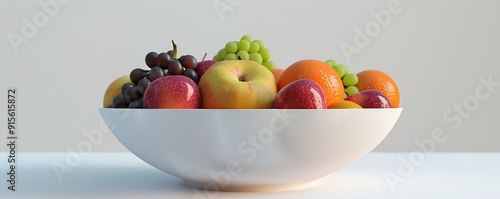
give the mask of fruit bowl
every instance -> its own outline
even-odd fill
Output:
[[[314,186],[319,179],[347,166],[360,159],[374,149],[389,133],[399,118],[402,108],[373,109],[331,109],[317,110],[295,109],[134,109],[100,108],[99,112],[113,134],[128,150],[150,165],[182,180],[186,186],[195,188],[228,191],[280,191],[298,189]]]

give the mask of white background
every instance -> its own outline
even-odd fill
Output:
[[[473,103],[476,98],[475,88],[482,85],[478,79],[491,77],[496,82],[500,82],[500,64],[498,60],[500,53],[500,0],[463,1],[443,0],[439,1],[423,0],[326,1],[316,0],[306,1],[222,0],[218,1],[230,7],[230,11],[218,12],[212,0],[158,1],[61,1],[50,17],[39,3],[56,2],[52,0],[34,1],[0,1],[0,47],[1,87],[4,97],[0,97],[1,111],[6,115],[6,93],[8,87],[18,87],[19,151],[66,151],[86,139],[82,132],[99,129],[100,117],[97,108],[102,106],[103,93],[110,82],[137,67],[145,68],[144,57],[148,51],[166,51],[171,49],[170,40],[174,39],[178,44],[182,54],[191,54],[200,59],[206,51],[210,58],[228,41],[237,40],[245,33],[263,41],[272,53],[271,59],[283,68],[298,60],[310,58],[324,60],[332,58],[347,65],[352,73],[368,69],[379,69],[391,75],[399,85],[403,112],[398,122],[387,138],[377,147],[375,151],[408,151],[419,150],[415,142],[432,138],[432,132],[438,128],[446,132],[446,141],[435,146],[437,151],[500,151],[500,124],[498,120],[500,87],[494,87],[487,98]],[[366,32],[364,28],[377,22],[369,12],[387,10],[389,2],[399,2],[398,12],[391,15],[390,21],[371,37],[368,43],[349,59],[341,50],[341,43],[353,45],[357,27]],[[19,44],[17,53],[9,38],[9,34],[23,36],[24,18],[31,23],[34,16],[49,16],[46,21],[35,17],[39,22],[36,34],[26,36],[27,43]],[[123,151],[127,150],[110,134],[105,134],[103,143],[93,148],[94,151]],[[462,120],[460,124],[443,118],[443,114],[453,110],[454,104],[465,103],[476,106],[469,107],[465,117],[453,112],[449,115]],[[6,129],[6,122],[0,122],[0,129]],[[3,133],[0,140],[6,139]]]

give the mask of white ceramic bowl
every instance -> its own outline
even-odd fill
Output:
[[[231,191],[279,191],[297,189],[313,186],[317,180],[357,161],[374,149],[389,133],[399,118],[402,108],[384,109],[340,109],[318,110],[276,110],[270,109],[248,110],[216,110],[202,109],[186,110],[164,109],[117,109],[99,108],[100,114],[117,139],[130,151],[145,162],[184,181],[184,185],[196,188]]]

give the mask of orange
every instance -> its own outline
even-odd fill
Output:
[[[362,109],[362,107],[356,103],[351,101],[346,100],[342,100],[334,103],[330,106],[327,108],[332,109]]]
[[[379,91],[383,93],[388,99],[391,105],[391,108],[395,108],[399,107],[400,100],[400,96],[398,87],[394,80],[390,76],[383,72],[378,70],[365,70],[357,73],[358,81],[356,87],[361,91],[369,89],[374,89]]]
[[[271,69],[271,71],[273,74],[275,78],[276,82],[277,84],[279,79],[283,73],[284,69],[278,68],[274,68],[276,69]]]
[[[335,102],[340,101],[344,99],[344,87],[341,79],[335,70],[330,66],[322,61],[311,59],[306,59],[295,62],[284,70],[278,82],[278,90],[284,87],[288,84],[294,81],[301,79],[309,79],[314,81],[320,85],[325,93],[327,103],[327,107],[331,105]]]

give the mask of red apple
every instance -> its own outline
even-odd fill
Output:
[[[201,78],[207,69],[211,67],[214,64],[218,62],[214,60],[205,60],[197,63],[197,67],[195,69],[196,74],[197,72],[198,79],[202,79]]]
[[[150,108],[157,109],[161,108],[184,109],[195,109],[201,107],[201,95],[196,83],[191,79],[185,76],[177,75],[171,75],[169,76],[165,76],[155,80],[148,86],[144,93],[143,98],[143,103],[144,108]]]
[[[368,90],[364,90],[360,92],[350,96],[345,99],[346,100],[354,102],[358,104],[363,108],[391,108],[390,103],[386,96],[384,94],[377,90],[370,89]]]
[[[273,108],[278,109],[327,109],[326,96],[324,91],[320,85],[314,81],[309,79],[300,79],[290,83],[281,89],[278,93],[273,104]]]

